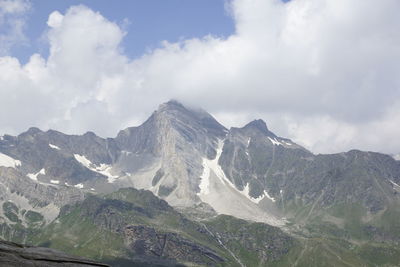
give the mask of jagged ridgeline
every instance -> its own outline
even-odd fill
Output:
[[[400,266],[400,162],[388,155],[354,150],[344,153],[325,155],[316,155],[290,140],[275,135],[262,120],[256,120],[241,128],[226,129],[204,110],[189,108],[173,100],[161,105],[141,126],[124,129],[114,138],[101,138],[90,132],[83,135],[68,135],[52,130],[44,132],[34,127],[17,136],[3,135],[0,139],[0,232],[2,239],[28,244],[50,247],[117,266],[289,266]]]

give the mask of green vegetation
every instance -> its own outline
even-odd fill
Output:
[[[17,206],[13,203],[8,201],[3,203],[3,209],[4,215],[12,222],[16,222],[14,223],[20,222],[18,215],[19,210]]]
[[[312,205],[303,205],[302,201],[288,201],[284,209],[296,211],[295,215],[284,231],[279,228],[264,224],[242,220],[231,216],[221,215],[198,222],[189,219],[158,198],[148,191],[125,188],[107,195],[90,195],[81,203],[63,208],[58,218],[49,225],[44,225],[44,218],[40,213],[30,210],[20,210],[13,202],[4,202],[3,207],[5,215],[14,225],[1,224],[0,230],[5,239],[55,248],[72,254],[110,263],[116,266],[174,266],[181,264],[192,266],[212,265],[217,266],[275,266],[397,266],[400,261],[400,249],[396,244],[399,237],[399,209],[395,204],[370,220],[366,220],[368,212],[359,204],[336,204],[324,209],[313,210]]]
[[[274,227],[261,223],[250,222],[232,217],[232,216],[221,215],[207,222],[206,223],[208,228],[230,250],[247,266],[253,266],[264,265],[274,261],[286,254],[289,250],[295,246],[296,241],[276,227]]]
[[[37,212],[29,210],[24,215],[26,216],[24,216],[28,224],[32,225],[33,226],[39,224],[39,225],[43,223],[44,222],[44,218],[43,215]]]

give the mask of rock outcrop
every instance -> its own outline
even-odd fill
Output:
[[[70,256],[62,252],[52,249],[47,248],[22,245],[16,243],[5,241],[0,241],[0,266],[11,267],[31,266],[40,267],[55,267],[57,266],[82,267],[96,266],[101,267],[106,267],[110,265],[108,265],[89,260],[79,257]]]

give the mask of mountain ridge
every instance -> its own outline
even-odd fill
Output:
[[[219,266],[264,264],[273,266],[273,261],[287,261],[286,267],[299,262],[310,263],[305,259],[292,259],[304,254],[321,263],[328,258],[338,266],[345,265],[335,256],[327,256],[331,251],[359,265],[367,263],[363,258],[371,249],[380,248],[383,253],[392,253],[391,263],[395,261],[398,254],[396,247],[400,242],[400,162],[385,154],[355,150],[334,154],[314,154],[291,140],[273,134],[262,119],[255,120],[242,127],[226,128],[204,110],[187,108],[175,100],[161,105],[143,124],[121,130],[115,138],[103,138],[90,131],[82,135],[69,135],[53,130],[45,131],[32,127],[17,136],[6,135],[0,138],[0,237],[8,240],[46,244],[78,254],[90,252],[93,259],[103,258],[98,246],[111,242],[109,256],[113,259],[119,258],[143,260],[172,266],[182,263],[214,264]],[[342,244],[358,250],[347,252],[342,248]],[[326,254],[322,259],[315,255],[315,249]],[[185,257],[185,251],[193,251],[194,257]],[[272,249],[272,254],[261,253],[266,249]],[[163,248],[165,242],[171,242],[167,250]],[[362,245],[371,241],[371,247]],[[87,250],[83,244],[90,244]]]
[[[204,110],[188,108],[174,99],[161,105],[143,124],[121,130],[115,138],[103,138],[90,131],[82,135],[68,135],[52,130],[44,132],[34,126],[18,136],[5,136],[0,142],[0,154],[15,160],[15,170],[21,174],[19,179],[26,175],[33,183],[38,183],[53,190],[70,192],[73,187],[85,193],[110,193],[120,188],[129,187],[149,190],[175,207],[189,207],[205,202],[222,214],[284,226],[287,218],[296,218],[296,213],[292,208],[300,206],[310,209],[307,220],[314,216],[315,207],[327,208],[347,200],[358,201],[369,212],[383,211],[393,200],[398,201],[396,185],[400,184],[400,167],[399,162],[383,154],[353,150],[336,154],[314,154],[289,139],[280,137],[271,132],[263,120],[255,120],[240,128],[233,127],[228,130]],[[336,179],[348,175],[348,180]],[[375,170],[370,166],[378,164]],[[221,196],[226,200],[221,202]]]

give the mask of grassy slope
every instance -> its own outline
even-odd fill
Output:
[[[372,242],[371,233],[364,229],[363,216],[365,212],[360,205],[334,205],[322,215],[307,216],[311,207],[305,207],[298,213],[300,218],[307,218],[307,223],[299,229],[291,228],[292,234],[288,235],[277,228],[260,223],[249,222],[229,216],[221,215],[203,222],[194,222],[177,212],[164,202],[153,196],[150,192],[127,189],[123,189],[103,197],[97,196],[90,197],[81,205],[70,207],[55,221],[46,227],[38,234],[37,227],[25,241],[34,244],[56,248],[72,254],[109,262],[122,262],[130,255],[121,235],[95,223],[91,209],[106,206],[114,212],[112,217],[117,217],[130,224],[152,226],[160,232],[172,232],[211,249],[227,261],[220,266],[240,266],[240,262],[246,266],[398,266],[400,261],[400,249],[396,244],[388,242]],[[398,236],[400,213],[397,206],[385,211],[378,218],[367,223]],[[31,214],[32,223],[41,218],[35,214]],[[340,220],[327,220],[326,213],[330,216]],[[22,226],[18,224],[14,226],[22,231]],[[15,213],[14,209],[10,205],[9,210]],[[126,266],[133,263],[127,261]]]

